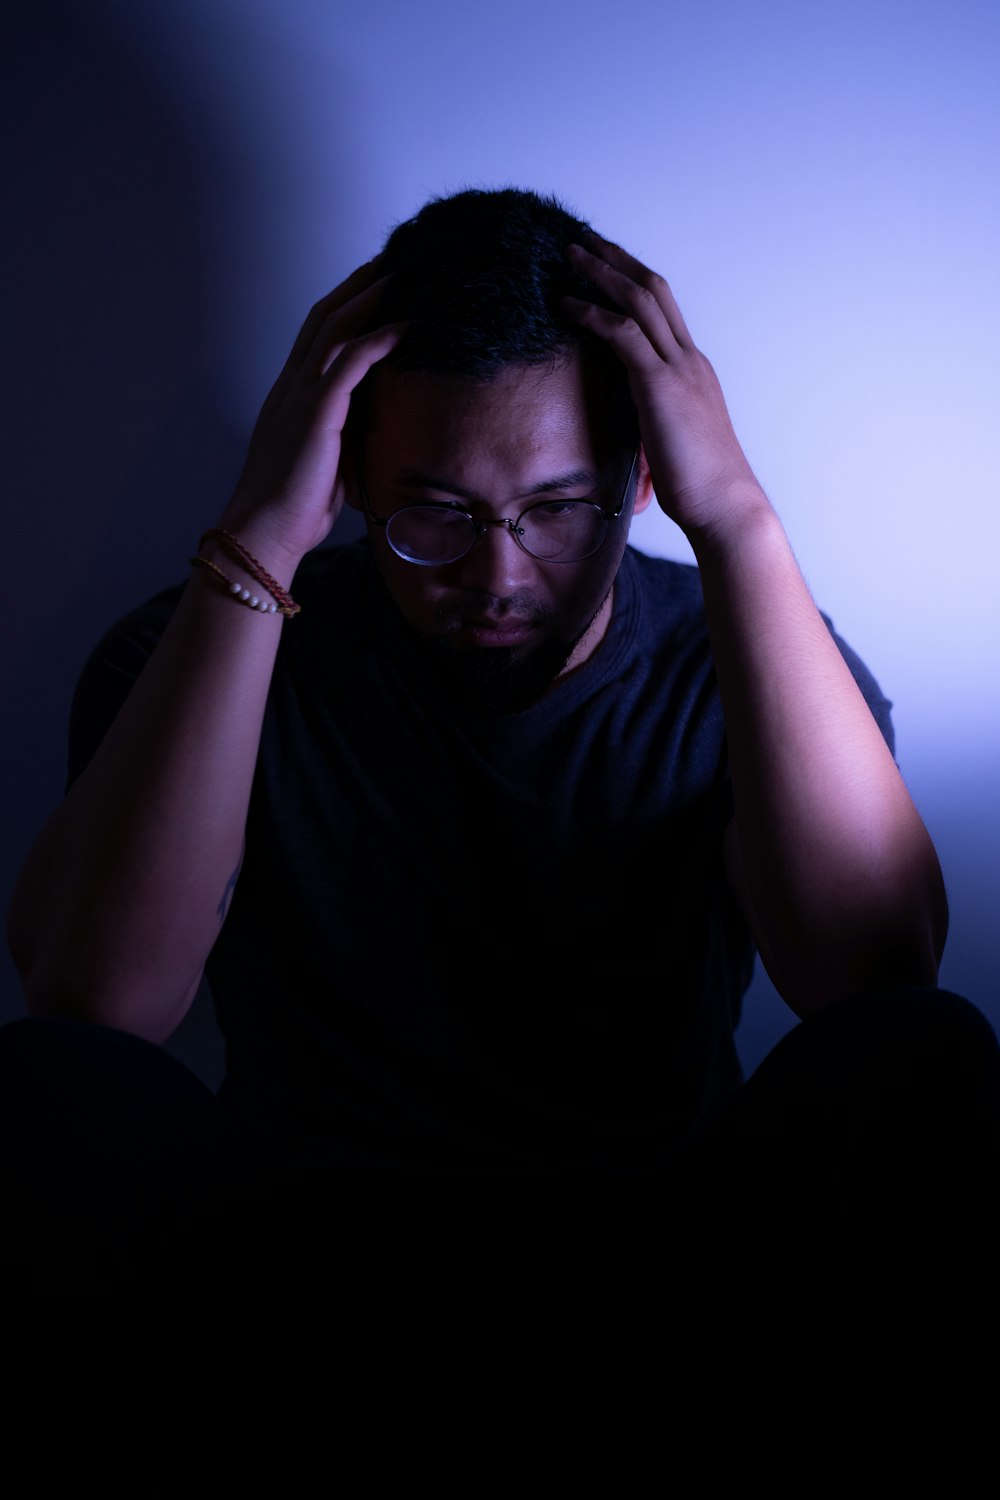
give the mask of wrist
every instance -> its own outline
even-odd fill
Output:
[[[261,558],[254,554],[246,544],[226,527],[219,526],[208,529],[199,539],[197,552],[190,559],[192,565],[201,576],[211,575],[220,587],[238,603],[244,604],[253,610],[291,618],[300,612],[300,606],[292,597],[287,588],[265,565]],[[283,564],[277,553],[275,559],[290,582],[295,570]]]
[[[221,518],[206,532],[200,549],[205,556],[216,562],[223,561],[241,575],[251,576],[232,546],[226,546],[224,540],[211,532],[226,531],[284,590],[290,588],[299,564],[308,549],[292,546],[277,536],[273,525],[269,525],[263,517],[240,515],[228,506]]]
[[[744,554],[758,544],[776,536],[784,537],[784,531],[776,512],[759,484],[753,479],[737,482],[714,496],[711,506],[703,506],[698,521],[683,527],[699,565],[737,553]]]

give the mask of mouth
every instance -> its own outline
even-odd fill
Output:
[[[536,623],[526,620],[481,617],[477,618],[464,618],[459,623],[460,638],[475,647],[512,647],[525,644],[537,636],[539,627]]]

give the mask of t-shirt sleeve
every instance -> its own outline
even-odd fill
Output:
[[[68,743],[67,790],[86,767],[114,720],[166,627],[183,589],[179,586],[165,591],[122,618],[106,632],[87,658],[76,685],[70,708]]]
[[[824,613],[823,618],[866,701],[890,750],[895,758],[895,733],[891,715],[892,701],[886,697],[871,671],[853,649],[838,635],[830,618]]]

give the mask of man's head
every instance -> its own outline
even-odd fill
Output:
[[[587,658],[608,625],[611,588],[625,548],[632,509],[649,503],[648,472],[641,461],[624,491],[638,443],[637,423],[624,369],[607,347],[567,317],[560,300],[567,294],[601,301],[593,287],[571,271],[564,252],[589,229],[553,199],[512,189],[472,190],[431,202],[390,234],[383,253],[384,273],[391,276],[380,317],[407,322],[407,332],[397,349],[373,371],[351,405],[352,503],[365,508],[379,569],[402,616],[461,688],[503,708],[536,699],[559,673]],[[547,521],[570,501],[588,501],[611,515],[622,506],[597,552],[585,558],[557,562],[532,555],[502,518],[516,523],[526,508],[544,501]],[[459,560],[431,566],[401,557],[390,543],[398,530],[380,524],[400,508],[429,503],[458,507],[486,526]]]
[[[382,310],[386,321],[406,320],[407,337],[385,363],[393,369],[488,380],[509,366],[548,366],[578,349],[606,373],[609,396],[625,447],[635,448],[635,418],[624,370],[602,341],[580,328],[563,310],[560,299],[569,294],[611,306],[601,294],[567,264],[566,249],[592,228],[553,197],[514,188],[465,190],[450,196],[432,198],[415,216],[395,226],[384,244],[380,270],[392,278]]]

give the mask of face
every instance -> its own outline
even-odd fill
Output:
[[[606,418],[608,403],[602,377],[575,353],[553,368],[511,367],[489,382],[379,370],[373,391],[372,418],[358,459],[372,512],[385,518],[404,505],[434,501],[455,504],[482,521],[516,517],[537,500],[590,499],[614,511],[619,505],[631,460],[613,440]],[[556,677],[575,669],[597,649],[610,620],[613,583],[626,546],[630,514],[648,504],[652,492],[641,454],[635,500],[610,527],[600,551],[578,563],[545,563],[523,551],[508,527],[490,526],[463,558],[443,566],[418,566],[394,554],[381,527],[368,520],[368,530],[377,563],[391,597],[428,655],[461,691],[499,709],[515,708],[540,697]],[[348,486],[352,504],[361,506],[357,474]]]

